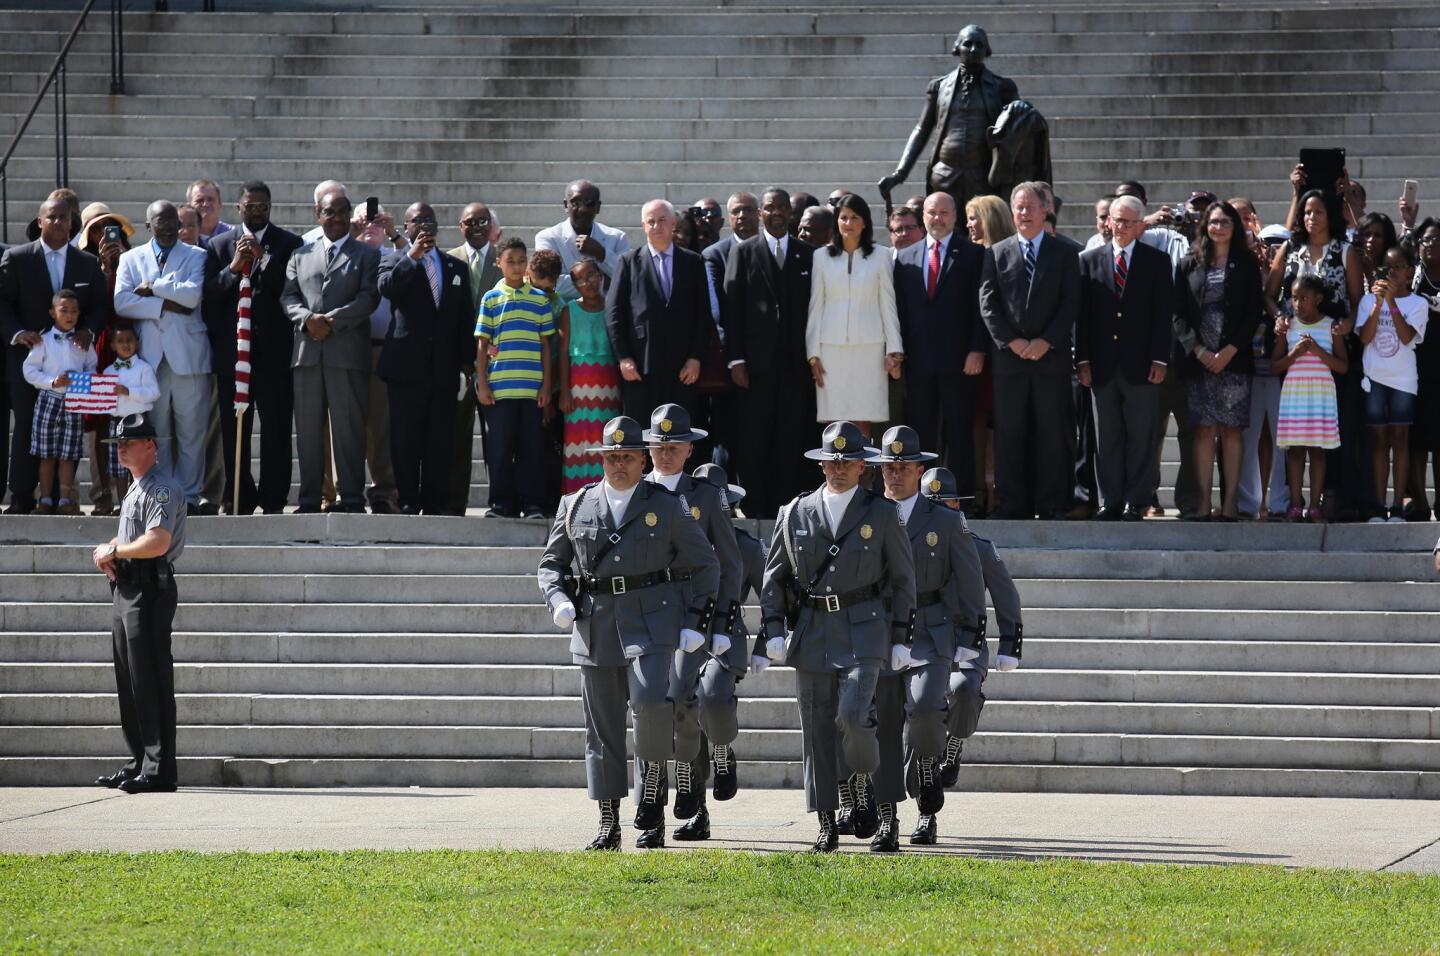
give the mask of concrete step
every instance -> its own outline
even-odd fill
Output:
[[[1434,799],[1440,796],[1440,775],[1423,771],[1393,770],[1355,771],[1314,769],[1202,768],[1177,766],[1119,767],[1053,764],[1007,765],[968,763],[962,767],[956,791],[1145,793],[1205,795],[1314,796],[1401,799]],[[202,756],[180,758],[179,776],[183,786],[279,787],[378,786],[405,780],[417,786],[474,787],[584,786],[584,769],[581,760],[508,759],[304,759],[284,760]],[[91,784],[98,774],[113,772],[122,758],[31,756],[0,758],[0,786],[41,785],[74,786]],[[799,789],[803,784],[799,762],[749,761],[744,770],[745,787]]]
[[[1325,704],[1422,707],[1433,705],[1440,690],[1440,676],[1429,674],[1395,674],[1165,671],[1051,670],[1027,667],[987,684],[987,697],[1027,700]],[[578,695],[579,671],[570,665],[328,664],[179,663],[175,664],[176,688],[187,693],[246,692],[273,694],[389,694]],[[92,663],[0,663],[0,694],[95,693],[114,685],[112,666]],[[746,694],[752,697],[792,696],[793,676],[782,668],[747,679]]]

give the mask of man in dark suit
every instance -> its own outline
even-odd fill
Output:
[[[293,387],[290,359],[294,330],[281,302],[289,257],[302,245],[301,237],[270,222],[271,193],[267,184],[253,180],[243,185],[237,206],[242,226],[214,236],[209,242],[205,267],[204,315],[211,342],[221,421],[226,479],[223,505],[227,512],[234,507],[234,481],[240,479],[239,514],[251,514],[258,505],[267,514],[283,513],[291,483],[291,440],[293,420]],[[240,462],[235,462],[235,408],[236,318],[242,280],[248,270],[251,289],[251,406],[243,414]],[[250,467],[252,426],[257,410],[263,422],[258,489]]]
[[[465,262],[435,249],[435,212],[427,203],[414,203],[405,212],[405,229],[411,243],[406,253],[391,252],[382,265],[378,285],[380,293],[391,301],[392,318],[376,371],[388,386],[391,450],[402,514],[448,514],[454,422],[459,395],[471,388],[462,368],[473,355],[475,309],[471,295],[471,271]]]
[[[477,312],[482,297],[502,280],[502,273],[497,262],[496,245],[491,239],[493,217],[488,205],[477,200],[464,207],[458,224],[465,243],[449,251],[449,255],[468,265],[470,299]],[[466,351],[468,355],[463,366],[468,382],[464,397],[459,398],[454,417],[455,424],[450,461],[451,474],[448,501],[450,514],[464,516],[469,500],[474,460],[472,451],[475,419],[481,410],[475,398],[474,377],[473,328],[477,314],[472,313],[467,331]]]
[[[647,420],[652,409],[673,402],[695,413],[694,390],[711,320],[705,270],[699,255],[674,245],[672,238],[676,215],[672,204],[660,198],[644,204],[641,217],[648,244],[622,256],[606,299],[606,326],[622,378],[622,401],[627,416]]]
[[[988,333],[979,315],[979,288],[985,250],[955,232],[958,210],[950,194],[938,191],[925,199],[923,215],[927,238],[897,252],[894,270],[896,303],[907,359],[905,368],[906,414],[923,447],[934,448],[940,444],[940,421],[944,420],[946,461],[959,480],[962,496],[974,494],[973,444],[976,377],[982,373],[989,349]]]
[[[1023,182],[1012,192],[1011,207],[1017,233],[986,250],[981,282],[980,311],[997,349],[994,367],[997,517],[1019,519],[1035,517],[1061,519],[1069,512],[1074,458],[1074,425],[1070,391],[1071,343],[1079,302],[1079,260],[1072,247],[1044,234],[1045,215],[1040,184]],[[1026,486],[1033,475],[1033,499]]]
[[[723,285],[727,264],[732,252],[738,244],[755,236],[760,229],[759,202],[753,194],[746,192],[738,192],[728,197],[726,209],[727,217],[731,230],[731,235],[719,240],[704,250],[702,254],[712,287],[716,292],[722,314],[724,310],[724,289]]]
[[[4,379],[15,420],[10,449],[9,466],[10,507],[6,514],[28,514],[34,510],[40,463],[29,453],[36,392],[23,378],[22,366],[30,348],[40,344],[41,334],[53,324],[49,311],[54,293],[63,287],[76,293],[82,313],[76,331],[77,340],[87,347],[108,323],[112,308],[108,285],[97,258],[70,245],[71,207],[65,200],[51,199],[41,205],[38,219],[40,235],[35,241],[7,249],[0,259],[0,338],[6,348]]]
[[[1154,445],[1159,413],[1159,386],[1166,374],[1175,304],[1171,260],[1161,251],[1137,241],[1145,229],[1145,206],[1136,198],[1123,195],[1112,202],[1109,214],[1112,241],[1080,255],[1082,293],[1075,352],[1080,385],[1092,388],[1098,444],[1097,473],[1103,507],[1096,517],[1102,520],[1141,520],[1159,481],[1154,466]]]
[[[816,425],[815,390],[809,377],[804,337],[808,313],[814,248],[789,236],[790,198],[785,190],[771,187],[762,196],[763,233],[738,243],[729,257],[723,280],[722,316],[729,373],[738,390],[740,423],[735,444],[737,468],[750,488],[745,509],[748,517],[773,518],[781,504],[809,489],[814,472],[802,459]]]

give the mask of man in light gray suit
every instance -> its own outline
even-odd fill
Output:
[[[538,570],[538,582],[556,626],[570,631],[570,653],[580,669],[586,728],[586,768],[588,795],[600,804],[600,829],[587,850],[619,850],[619,804],[628,787],[625,740],[627,701],[634,728],[635,757],[641,762],[634,827],[647,832],[663,826],[666,797],[665,762],[675,755],[674,701],[670,694],[670,673],[676,650],[692,655],[704,648],[720,584],[720,563],[703,529],[678,496],[660,483],[641,480],[645,459],[641,428],[634,419],[622,416],[607,422],[600,447],[585,449],[602,455],[605,478],[563,498]]]
[[[287,263],[287,282],[281,301],[295,328],[291,365],[294,376],[294,406],[300,469],[300,485],[297,513],[319,513],[325,464],[324,427],[328,413],[334,455],[338,499],[335,511],[364,513],[366,423],[371,365],[369,319],[380,301],[377,285],[380,254],[375,248],[350,238],[351,204],[342,193],[329,192],[317,203],[317,217],[322,237],[299,248]]]
[[[795,498],[779,512],[767,562],[761,604],[767,657],[794,665],[802,734],[807,810],[818,813],[820,830],[812,850],[823,853],[838,849],[837,811],[843,800],[852,806],[853,835],[866,840],[875,835],[879,822],[871,777],[880,767],[875,694],[884,660],[898,673],[910,665],[909,646],[916,602],[914,563],[911,548],[894,504],[859,486],[860,477],[875,453],[853,422],[834,422],[824,429],[822,448],[807,452],[805,457],[821,461],[826,483],[811,493]],[[850,775],[841,781],[837,742]]]
[[[115,313],[136,322],[141,342],[140,355],[155,371],[161,395],[149,413],[160,440],[173,439],[166,453],[174,456],[174,477],[186,495],[187,511],[193,514],[199,504],[205,461],[205,441],[213,388],[212,358],[207,329],[199,308],[203,294],[205,251],[179,241],[180,218],[174,203],[158,200],[148,207],[146,220],[153,240],[122,254],[117,269],[114,299]]]

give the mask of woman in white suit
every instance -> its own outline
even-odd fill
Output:
[[[887,377],[899,379],[903,350],[893,287],[893,256],[873,245],[873,224],[868,204],[856,194],[844,194],[836,208],[836,229],[830,245],[815,253],[806,334],[807,355],[817,390],[817,418],[819,422],[852,421],[869,437],[872,423],[884,423],[890,416]]]

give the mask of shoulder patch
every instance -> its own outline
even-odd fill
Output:
[[[160,504],[168,504],[171,499],[169,488],[162,485],[156,489],[153,495],[155,501]]]

